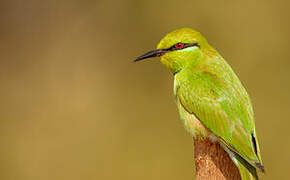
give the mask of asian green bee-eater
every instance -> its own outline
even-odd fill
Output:
[[[134,60],[137,61],[153,57],[161,57],[161,62],[174,74],[174,93],[181,119],[187,131],[193,135],[194,139],[201,138],[208,138],[219,143],[229,155],[239,170],[243,180],[254,179],[258,179],[256,168],[264,172],[264,168],[262,164],[257,136],[255,129],[254,115],[250,99],[245,89],[235,73],[220,54],[214,49],[200,33],[189,28],[182,28],[169,33],[159,43],[156,50],[150,51]]]

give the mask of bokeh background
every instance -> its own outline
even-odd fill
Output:
[[[211,44],[226,58],[240,78],[251,96],[254,106],[257,130],[264,163],[267,171],[266,175],[261,175],[261,179],[290,179],[290,141],[289,128],[290,94],[290,70],[290,46],[289,1],[278,0],[272,1],[255,0],[233,1],[224,0],[214,1],[202,1],[188,0],[184,1],[126,0],[70,0],[64,1],[52,0],[48,1],[26,0],[1,0],[0,5],[0,174],[0,180],[80,180],[147,179],[158,180],[193,179],[194,175],[192,138],[185,132],[179,119],[172,92],[173,78],[169,71],[159,63],[158,58],[138,63],[131,62],[135,57],[155,48],[160,39],[171,30],[182,27],[190,27],[201,31]]]

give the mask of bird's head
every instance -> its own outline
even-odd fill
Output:
[[[183,29],[178,29],[171,32],[166,35],[159,43],[156,50],[150,51],[139,57],[134,60],[139,61],[145,59],[153,57],[161,57],[161,62],[167,67],[174,73],[178,72],[190,64],[194,64],[199,65],[201,57],[203,53],[202,49],[204,49],[209,46],[206,40],[200,33],[189,28],[181,28]]]

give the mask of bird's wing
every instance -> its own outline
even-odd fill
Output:
[[[177,81],[176,94],[179,101],[186,111],[196,116],[214,135],[218,137],[221,143],[228,147],[231,151],[240,156],[249,163],[259,169],[263,170],[260,159],[258,143],[255,132],[253,113],[250,100],[245,90],[240,82],[237,78],[230,83],[214,74],[206,71],[198,71],[194,72],[191,72],[181,76]]]

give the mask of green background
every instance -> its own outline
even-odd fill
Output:
[[[225,0],[213,1],[189,0],[185,1],[127,0],[112,1],[108,0],[95,1],[91,0],[44,1],[30,0],[2,0],[0,4],[0,130],[0,180],[86,180],[121,179],[158,180],[193,179],[194,174],[192,138],[185,132],[179,119],[173,96],[173,78],[167,69],[160,64],[157,58],[134,64],[133,59],[149,50],[154,49],[161,38],[170,31],[182,27],[189,27],[199,30],[230,64],[243,82],[253,101],[257,129],[266,175],[261,175],[261,179],[290,179],[290,137],[289,133],[290,91],[290,46],[289,1],[276,0],[271,1],[255,0],[233,1]]]

